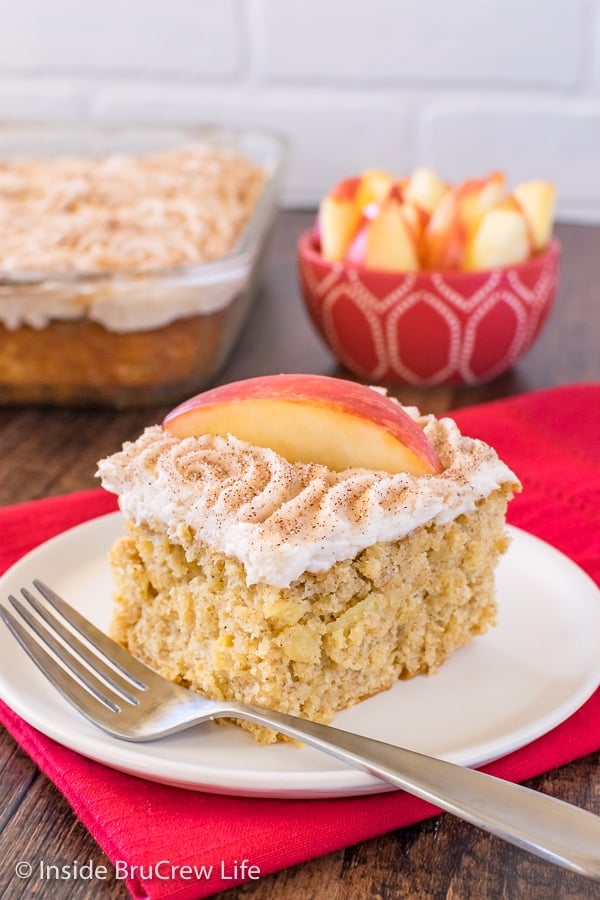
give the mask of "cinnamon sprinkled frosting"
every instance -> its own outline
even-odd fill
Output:
[[[169,266],[188,266],[219,259],[233,247],[254,206],[264,184],[265,174],[258,166],[230,152],[199,143],[142,156],[116,154],[100,159],[71,157],[0,160],[0,270],[7,274],[13,271],[88,272],[146,271]]]
[[[286,588],[304,572],[325,571],[338,561],[351,558],[374,542],[398,540],[425,523],[442,524],[474,509],[476,502],[504,484],[517,491],[520,486],[515,475],[486,443],[462,436],[453,420],[420,415],[414,407],[404,409],[421,424],[444,464],[444,472],[434,475],[389,474],[356,468],[336,472],[317,464],[292,464],[271,450],[258,447],[230,436],[174,437],[157,425],[147,428],[136,441],[124,444],[123,449],[98,463],[98,474],[105,489],[118,494],[120,507],[127,518],[165,532],[172,541],[182,544],[190,560],[199,546],[206,545],[242,562],[249,584],[263,582]]]
[[[113,155],[99,159],[71,157],[0,160],[0,274],[9,281],[0,287],[0,323],[12,331],[26,325],[40,330],[54,320],[89,319],[116,333],[155,329],[185,316],[213,314],[227,307],[245,285],[251,263],[251,256],[241,254],[218,272],[191,273],[189,268],[220,260],[233,249],[251,217],[266,180],[264,169],[233,153],[200,143],[143,156]]]

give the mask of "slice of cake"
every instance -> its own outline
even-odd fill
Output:
[[[335,713],[392,686],[397,679],[434,672],[453,651],[496,622],[494,571],[499,556],[506,548],[505,513],[508,500],[520,486],[517,478],[487,444],[461,435],[452,419],[423,416],[374,389],[343,380],[307,375],[284,375],[251,379],[205,392],[178,407],[159,425],[147,428],[138,439],[98,464],[103,487],[118,494],[128,531],[110,551],[116,585],[116,606],[110,631],[119,642],[161,674],[213,698],[238,699],[327,723]],[[268,730],[242,722],[263,742],[276,739]]]

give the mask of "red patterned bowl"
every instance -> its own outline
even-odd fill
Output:
[[[396,273],[369,269],[353,264],[327,262],[321,256],[317,231],[311,230],[301,236],[298,243],[299,277],[304,300],[315,327],[338,360],[353,373],[372,382],[405,383],[424,386],[484,383],[506,371],[529,349],[548,316],[555,294],[558,274],[559,244],[555,239],[543,253],[519,265],[479,272],[431,272]]]

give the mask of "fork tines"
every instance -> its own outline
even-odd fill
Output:
[[[27,588],[21,588],[22,599],[8,595],[12,610],[0,605],[0,616],[25,651],[46,677],[50,679],[66,698],[86,714],[81,705],[92,696],[111,712],[119,712],[123,704],[135,706],[140,702],[136,694],[147,690],[149,681],[157,676],[120,647],[76,611],[54,591],[38,578],[33,583],[46,602],[43,602]],[[89,692],[86,699],[82,690]]]

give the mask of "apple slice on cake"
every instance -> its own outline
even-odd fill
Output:
[[[302,374],[283,374],[257,377],[220,386],[197,395],[179,405],[166,416],[163,422],[164,429],[179,438],[209,434],[235,437],[261,447],[270,448],[291,462],[320,463],[335,471],[356,467],[392,473],[405,472],[416,475],[438,474],[443,468],[432,445],[421,427],[398,403],[372,388],[353,382],[326,376]]]

